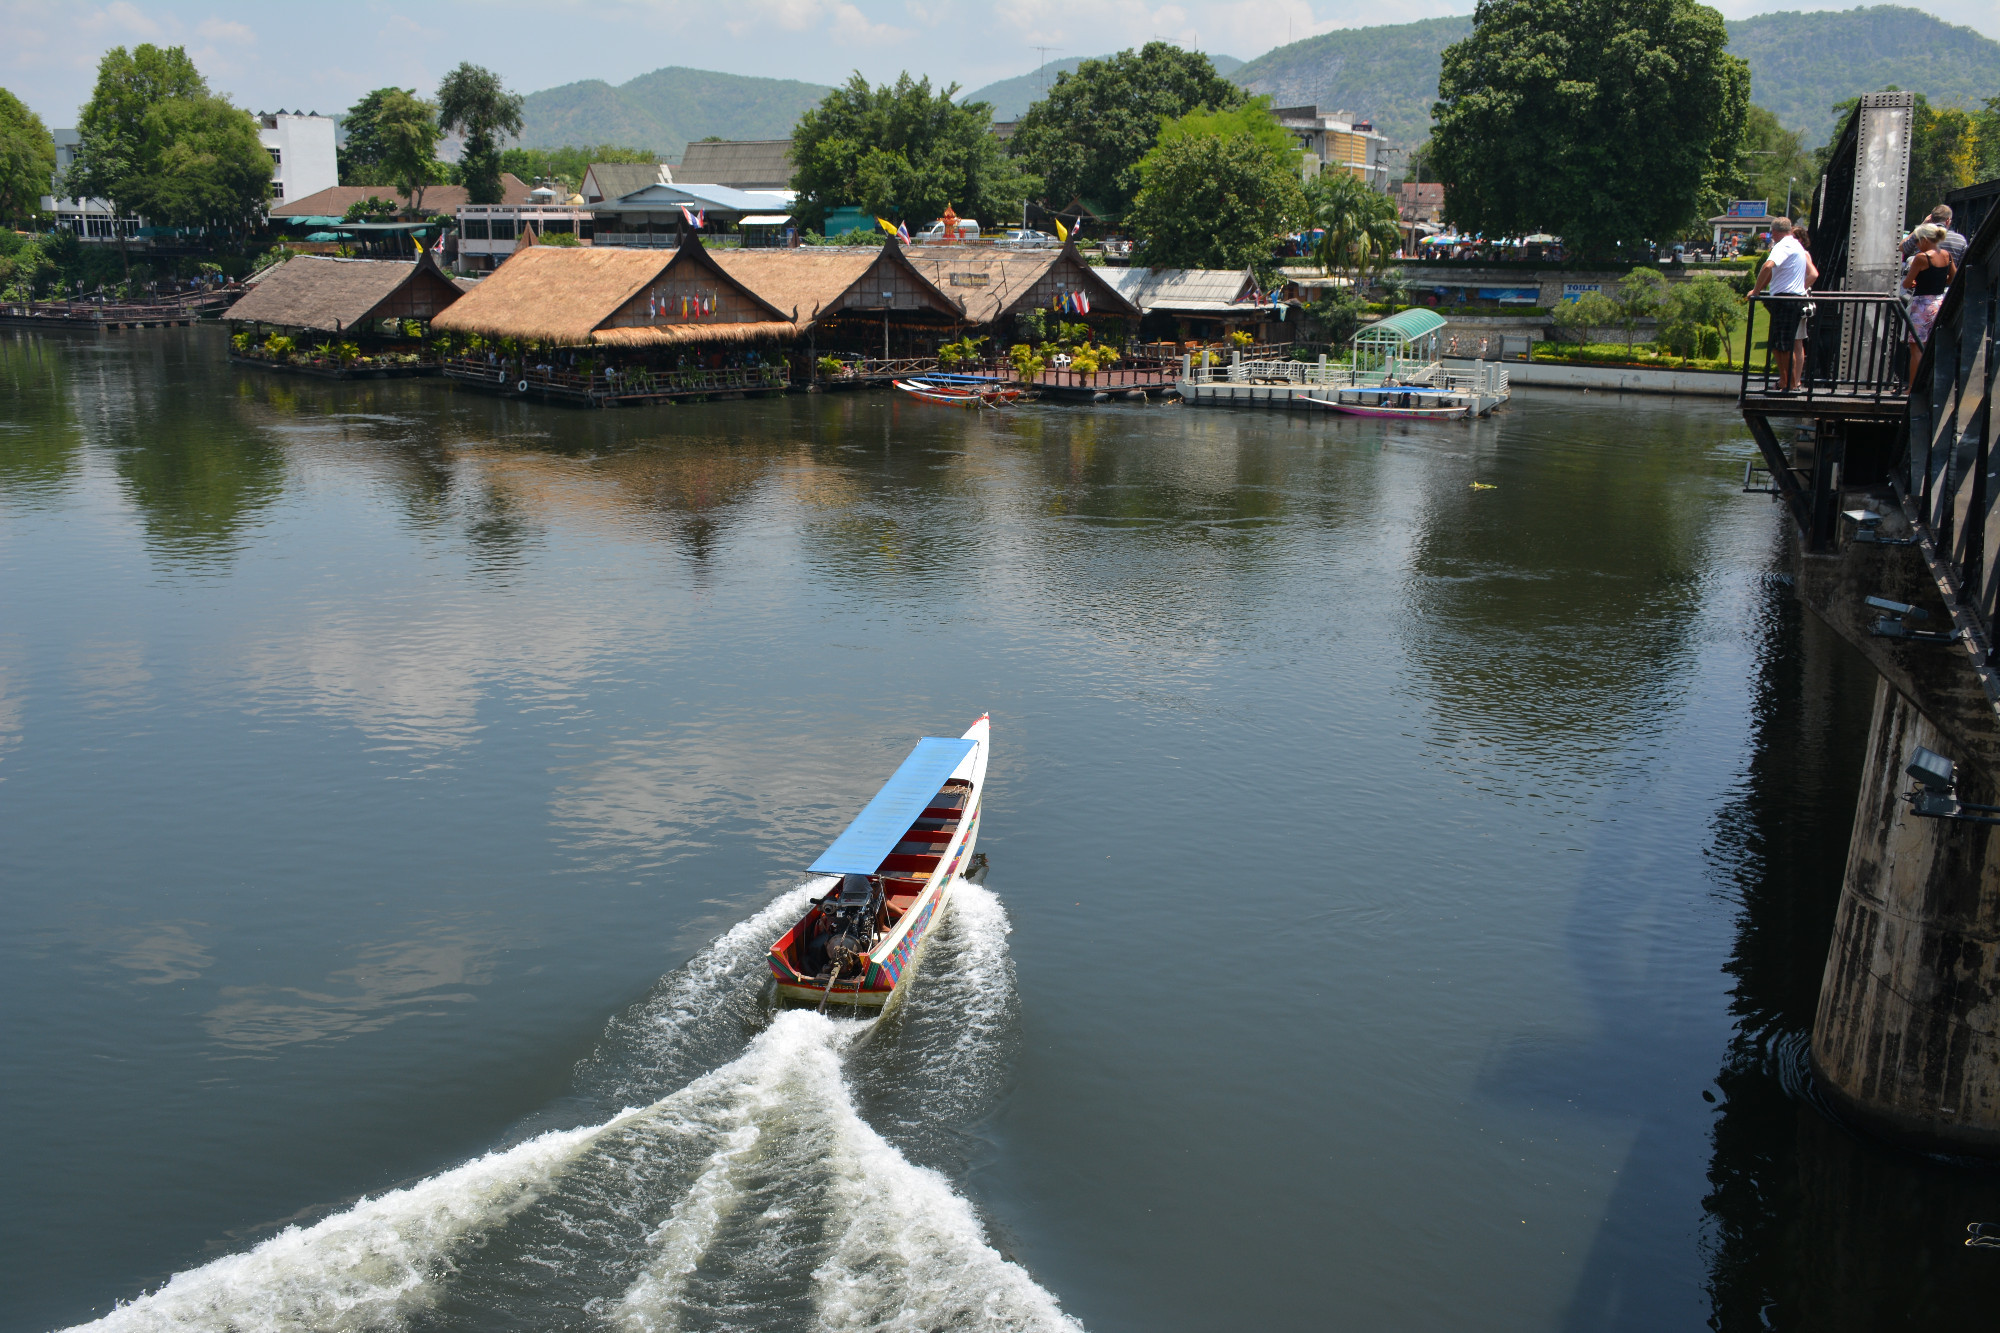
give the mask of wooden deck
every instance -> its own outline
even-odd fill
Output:
[[[0,307],[0,327],[23,328],[54,332],[95,332],[115,330],[179,327],[220,314],[242,294],[239,289],[196,293],[169,302],[116,304],[84,301],[15,302]]]

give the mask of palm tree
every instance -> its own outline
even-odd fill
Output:
[[[1322,174],[1313,182],[1309,195],[1314,224],[1323,232],[1314,254],[1326,274],[1351,269],[1363,284],[1375,261],[1391,253],[1401,241],[1400,219],[1393,201],[1368,187],[1360,178],[1342,169]]]

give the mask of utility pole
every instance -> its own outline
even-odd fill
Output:
[[[1047,90],[1046,67],[1046,55],[1052,51],[1063,49],[1045,46],[1035,46],[1039,56],[1038,71],[1038,79],[1042,96],[1046,96]]]

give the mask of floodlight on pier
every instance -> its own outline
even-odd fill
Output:
[[[1871,636],[1908,640],[1913,642],[1945,644],[1957,641],[1961,633],[1957,628],[1947,632],[1911,629],[1906,622],[1927,620],[1930,614],[1924,608],[1878,596],[1867,596],[1864,603],[1868,608],[1885,613],[1870,624]]]
[[[1905,770],[1919,785],[1904,796],[1918,817],[1993,825],[2000,824],[2000,807],[1963,802],[1957,797],[1955,787],[1955,764],[1950,758],[1922,746],[1917,746]]]

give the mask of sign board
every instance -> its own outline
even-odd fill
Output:
[[[987,271],[951,272],[948,278],[949,285],[959,287],[983,287],[989,285],[991,275]]]
[[[1725,215],[1734,218],[1764,218],[1770,216],[1768,200],[1762,199],[1753,200],[1736,200],[1731,202]]]
[[[1561,302],[1573,302],[1586,292],[1600,292],[1604,289],[1601,283],[1581,283],[1565,282],[1562,287]]]
[[[1507,288],[1482,287],[1477,290],[1478,299],[1495,301],[1501,304],[1516,304],[1535,305],[1539,298],[1539,287]]]

